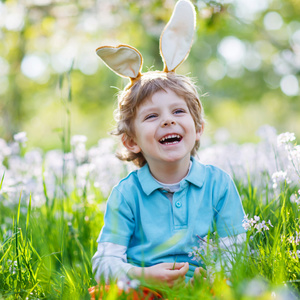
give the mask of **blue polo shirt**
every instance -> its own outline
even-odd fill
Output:
[[[161,185],[153,178],[147,165],[131,173],[114,187],[108,200],[103,227],[98,238],[98,242],[109,242],[122,245],[127,247],[127,260],[135,266],[150,266],[165,262],[188,262],[192,264],[186,277],[192,277],[194,270],[198,263],[188,256],[194,246],[198,245],[197,235],[204,237],[210,232],[216,231],[220,237],[239,234],[245,232],[242,223],[244,212],[239,195],[233,182],[229,175],[217,167],[210,165],[204,165],[192,158],[192,165],[189,173],[180,183],[180,189],[174,193],[172,203],[166,195],[166,191],[162,190]]]

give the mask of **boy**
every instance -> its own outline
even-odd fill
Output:
[[[131,173],[114,188],[108,200],[103,227],[98,238],[98,249],[93,258],[93,268],[97,282],[102,276],[106,280],[124,277],[143,279],[150,283],[163,283],[171,286],[179,284],[204,271],[189,255],[197,245],[198,237],[202,238],[216,230],[227,250],[233,245],[231,237],[235,237],[235,242],[243,241],[245,229],[241,226],[244,214],[240,198],[233,182],[229,175],[215,167],[202,165],[194,157],[200,144],[200,138],[204,128],[203,109],[196,89],[193,83],[188,77],[175,74],[175,70],[187,57],[191,47],[195,25],[195,9],[189,1],[181,0],[176,4],[172,17],[163,32],[160,41],[160,50],[164,63],[164,71],[141,73],[143,59],[139,51],[130,46],[120,45],[116,47],[104,46],[97,49],[97,53],[108,66],[119,75],[130,78],[131,83],[119,95],[119,104],[116,115],[117,128],[114,134],[120,136],[126,151],[117,154],[120,159],[134,162],[140,169]]]
[[[131,173],[114,188],[108,200],[104,226],[101,231],[98,241],[98,250],[93,259],[93,267],[98,281],[102,275],[106,280],[124,275],[134,278],[142,278],[149,282],[157,282],[162,281],[171,286],[175,283],[192,278],[196,268],[188,263],[196,264],[188,255],[197,244],[197,235],[203,237],[216,228],[220,237],[236,236],[240,239],[245,231],[242,225],[244,214],[240,199],[233,182],[226,173],[215,167],[202,165],[193,158],[200,144],[200,137],[204,129],[203,109],[195,87],[189,78],[181,75],[156,71],[147,73],[128,90],[119,95],[118,126],[115,134],[120,135],[126,151],[118,154],[120,159],[132,161],[142,168]],[[197,268],[195,273],[199,273],[201,269]]]

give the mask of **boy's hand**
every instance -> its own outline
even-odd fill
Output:
[[[207,271],[201,267],[197,267],[199,268],[196,268],[194,272],[194,276],[190,279],[190,283],[193,285],[194,284],[195,280],[200,279],[202,276],[202,280],[207,280]]]
[[[128,276],[139,279],[143,279],[149,283],[156,284],[165,284],[170,287],[172,287],[175,285],[182,285],[185,281],[185,275],[189,269],[189,263],[162,263],[150,267],[142,268],[134,267],[128,271]]]

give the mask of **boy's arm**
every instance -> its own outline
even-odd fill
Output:
[[[95,280],[99,283],[103,278],[107,284],[110,279],[120,279],[126,277],[128,270],[134,266],[128,263],[127,262],[127,254],[126,256],[127,247],[125,246],[112,243],[108,242],[102,242],[98,244],[97,251],[92,259],[92,268],[95,275]]]
[[[216,230],[218,233],[219,237],[223,238],[231,236],[232,237],[246,232],[243,226],[243,221],[245,214],[239,194],[235,185],[233,181],[229,175],[223,172],[224,176],[220,180],[220,189],[215,196],[216,202],[215,207],[214,205],[215,213]]]
[[[103,278],[107,284],[112,279],[127,279],[127,277],[138,279],[142,279],[153,284],[163,283],[169,286],[173,286],[175,283],[178,284],[184,281],[184,277],[189,268],[188,263],[163,263],[155,265],[151,267],[142,268],[140,267],[136,267],[129,263],[127,263],[127,258],[126,253],[128,247],[108,242],[98,243],[98,248],[96,253],[92,259],[92,267],[95,274],[95,280],[99,283]]]

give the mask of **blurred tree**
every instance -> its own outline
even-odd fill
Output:
[[[62,127],[65,111],[61,101],[61,96],[58,86],[59,76],[67,72],[74,60],[73,71],[71,75],[73,98],[71,107],[72,133],[87,135],[91,144],[95,143],[98,138],[106,135],[113,125],[112,112],[115,105],[115,94],[127,83],[106,68],[97,57],[94,52],[97,47],[107,44],[127,43],[139,49],[144,58],[143,72],[149,68],[162,69],[162,62],[158,51],[160,35],[173,10],[176,0],[113,0],[109,1],[99,0],[56,1],[52,0],[30,0],[22,1],[11,0],[0,2],[0,37],[3,42],[0,45],[0,136],[10,139],[13,134],[22,130],[27,130],[30,144],[47,148],[58,147],[60,140],[56,130]],[[300,43],[300,2],[296,0],[242,0],[208,1],[193,0],[197,11],[197,32],[189,58],[179,69],[178,73],[189,74],[196,78],[202,93],[208,93],[208,97],[203,97],[204,104],[208,121],[207,134],[212,136],[218,127],[227,127],[233,140],[243,142],[253,140],[258,127],[266,123],[276,127],[278,131],[294,131],[299,137],[300,133],[299,109]]]

